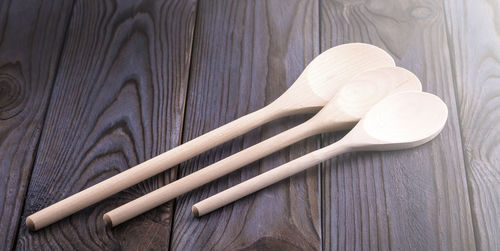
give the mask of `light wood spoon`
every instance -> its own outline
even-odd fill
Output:
[[[352,77],[361,72],[375,68],[395,65],[394,61],[391,56],[381,49],[371,45],[359,43],[353,43],[336,46],[322,53],[311,62],[291,87],[275,101],[261,109],[240,118],[146,161],[56,203],[27,217],[26,224],[30,230],[37,230],[57,221],[146,179],[164,171],[203,152],[245,133],[265,123],[278,118],[290,115],[317,111],[322,107],[336,94],[338,89],[348,82]]]
[[[380,151],[405,149],[415,147],[425,143],[436,137],[443,128],[447,119],[448,111],[445,103],[438,97],[429,93],[415,92],[408,92],[391,95],[373,107],[359,123],[344,137],[340,141],[303,156],[221,192],[193,205],[192,211],[195,216],[201,216],[275,183],[340,154],[355,151]]]
[[[108,225],[115,226],[166,202],[178,196],[201,186],[285,147],[305,138],[325,132],[343,130],[352,128],[371,107],[385,97],[393,93],[404,91],[421,91],[421,83],[415,75],[407,70],[397,67],[384,67],[364,72],[354,77],[349,84],[345,85],[331,101],[313,117],[307,121],[293,128],[248,148],[165,186],[135,200],[106,213],[103,217]]]

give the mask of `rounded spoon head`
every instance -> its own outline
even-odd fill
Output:
[[[446,104],[438,97],[432,94],[423,92],[402,92],[387,97],[375,105],[353,129],[343,138],[353,143],[353,150],[393,150],[404,149],[418,146],[431,140],[438,135],[443,128],[446,122],[448,114],[448,110]]]
[[[312,118],[324,127],[327,131],[340,130],[351,128],[376,104],[384,98],[394,93],[406,91],[422,91],[421,81],[411,72],[401,67],[381,67],[360,73],[356,76],[339,90],[337,95],[329,102],[324,107],[317,115]]]
[[[274,102],[275,104],[286,108],[291,111],[300,110],[317,110],[322,107],[334,97],[339,89],[350,81],[353,77],[361,72],[381,67],[386,67],[395,66],[393,58],[385,51],[375,46],[362,43],[349,43],[330,48],[319,55],[311,61],[293,85]]]

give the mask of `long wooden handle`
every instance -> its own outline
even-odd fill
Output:
[[[206,214],[235,201],[275,183],[303,171],[310,167],[318,164],[332,157],[348,151],[348,147],[340,142],[336,143],[303,156],[266,172],[210,197],[193,205],[192,210],[193,214],[198,217]]]
[[[53,223],[78,211],[104,199],[110,196],[172,167],[218,145],[245,133],[261,125],[279,117],[286,116],[290,112],[284,112],[271,106],[266,107],[242,117],[168,151],[133,167],[86,189],[39,211],[27,217],[26,224],[30,230],[37,230]]]
[[[187,192],[195,189],[207,183],[225,175],[274,152],[309,136],[322,132],[314,128],[314,124],[308,121],[284,132],[228,157],[222,160],[182,178],[137,199],[132,201],[104,214],[104,219],[107,225],[115,226],[156,207]]]

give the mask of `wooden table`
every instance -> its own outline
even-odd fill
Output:
[[[240,249],[263,250],[500,250],[500,3],[495,0],[461,1],[450,0],[414,1],[385,0],[357,1],[324,0],[298,1],[201,1],[191,0],[137,1],[2,0],[0,6],[0,249],[89,250],[108,249],[153,250],[231,250]],[[109,210],[306,120],[309,116],[297,116],[275,121],[201,155],[163,174],[150,179],[38,232],[29,232],[24,223],[26,216],[104,179],[269,103],[286,90],[313,57],[332,46],[356,41],[374,44],[390,51],[398,65],[413,71],[422,81],[424,90],[439,95],[447,104],[451,114],[444,130],[433,142],[411,150],[394,152],[347,154],[318,166],[199,219],[192,217],[191,205],[208,196],[336,140],[342,133],[310,138],[181,197],[113,229],[105,228],[101,215]]]

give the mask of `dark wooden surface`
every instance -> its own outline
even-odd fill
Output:
[[[305,66],[318,52],[318,21],[313,18],[317,16],[318,6],[314,1],[290,1],[285,5],[279,2],[249,1],[200,1],[198,8],[196,26],[183,140],[186,141],[266,105],[275,99],[293,83]],[[191,206],[203,198],[229,187],[318,147],[319,138],[312,138],[247,166],[241,170],[179,198],[176,203],[172,236],[172,250],[233,250],[241,248],[260,249],[264,248],[279,249],[320,249],[321,244],[318,172],[317,168],[262,191],[241,201],[200,219],[192,218]],[[277,120],[189,161],[179,169],[180,177],[243,149],[305,120],[304,116]]]
[[[500,250],[500,101],[500,2],[493,0],[472,1],[445,1],[446,18],[449,40],[457,108],[460,120],[461,136],[470,203],[474,228],[476,247],[482,250]]]
[[[75,2],[42,134],[22,215],[26,216],[55,202],[119,172],[159,154],[180,143],[185,106],[196,3],[192,1],[152,1],[148,2],[124,1],[96,1]],[[164,185],[177,173],[173,170],[145,181],[117,195],[36,233],[28,233],[22,221],[16,247],[24,250],[36,247],[52,250],[111,249],[121,247],[156,250],[169,246],[173,207],[173,203],[167,203],[157,209],[111,231],[105,228],[101,217],[104,212]]]
[[[439,136],[428,144],[414,149],[392,152],[352,154],[333,159],[323,166],[324,205],[331,210],[324,210],[324,241],[325,249],[351,250],[355,249],[434,250],[473,250],[475,246],[463,158],[453,82],[442,3],[422,1],[402,2],[398,0],[375,0],[365,4],[352,5],[333,1],[323,1],[321,20],[323,29],[322,49],[341,43],[359,41],[376,44],[390,52],[396,60],[396,64],[412,71],[421,79],[424,91],[433,93],[441,97],[448,106],[450,112],[446,127]],[[330,135],[324,139],[326,143],[332,143],[334,138]]]
[[[336,1],[332,0],[286,1],[174,0],[152,1],[2,1],[0,6],[0,250],[103,250],[114,249],[137,250],[433,250],[500,250],[500,219],[500,4],[495,0]],[[199,200],[338,139],[344,133],[328,134],[311,138],[271,155],[236,172],[200,188],[113,229],[105,228],[101,219],[104,212],[304,121],[311,116],[296,116],[272,122],[198,156],[163,174],[154,177],[38,232],[29,232],[23,224],[26,216],[50,204],[269,103],[290,86],[309,61],[322,51],[336,45],[350,42],[366,42],[385,48],[395,59],[397,64],[414,72],[422,81],[424,90],[439,95],[448,106],[450,116],[443,132],[433,142],[414,149],[396,152],[347,154],[331,160],[199,219],[191,216],[191,205]]]
[[[38,1],[0,1],[0,250],[7,250],[15,246],[18,231],[21,221],[27,189],[30,183],[30,178],[38,150],[39,139],[42,132],[45,118],[55,79],[68,22],[71,15],[72,3],[64,1],[54,1],[49,4],[45,4]]]

